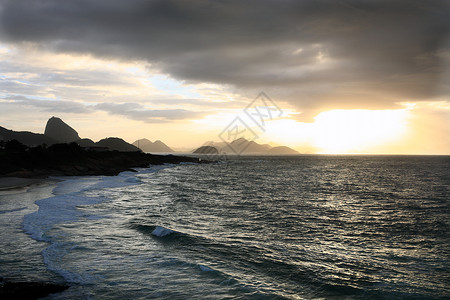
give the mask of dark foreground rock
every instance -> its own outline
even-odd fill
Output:
[[[50,294],[57,293],[61,292],[69,288],[69,286],[57,284],[50,283],[34,282],[13,282],[5,281],[0,277],[0,299],[6,300],[9,299],[15,299],[13,300],[22,299],[26,300],[29,299],[36,299],[44,297]]]
[[[147,154],[140,152],[94,151],[84,149],[74,143],[68,144],[56,144],[46,148],[41,147],[27,148],[19,143],[10,142],[0,151],[0,176],[7,177],[12,177],[31,178],[53,176],[108,175],[116,175],[123,171],[132,170],[131,168],[146,167],[150,165],[160,165],[165,163],[176,164],[183,162],[188,162],[199,163],[199,158],[168,155],[157,155]]]

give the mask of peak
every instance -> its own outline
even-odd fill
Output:
[[[101,140],[102,141],[108,140],[113,141],[125,141],[121,138],[117,137],[108,137]]]
[[[47,122],[44,133],[44,135],[48,136],[54,139],[59,142],[63,142],[66,143],[75,141],[80,139],[77,132],[71,127],[58,117],[52,116]]]
[[[49,122],[53,122],[57,121],[58,122],[62,122],[64,123],[61,118],[53,116],[47,121]]]
[[[139,147],[142,151],[146,152],[163,153],[175,152],[163,142],[160,140],[156,140],[155,142],[151,142],[150,140],[144,138],[144,139],[137,140],[132,144],[137,147]]]
[[[232,143],[237,143],[248,142],[250,141],[242,137],[240,138],[239,138],[233,141]]]
[[[109,137],[101,140],[96,143],[97,146],[106,147],[107,147],[111,150],[124,151],[126,152],[131,151],[139,151],[139,148],[136,147],[128,143],[122,139],[117,137]]]

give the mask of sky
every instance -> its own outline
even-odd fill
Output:
[[[104,137],[119,136],[129,142],[142,138],[161,140],[173,148],[183,150],[195,148],[208,141],[225,141],[237,136],[229,133],[232,128],[259,143],[288,146],[305,153],[450,154],[450,2],[445,0],[307,0],[299,1],[277,0],[240,1],[102,0],[91,1],[29,0],[0,0],[0,125],[9,129],[43,133],[47,119],[56,115],[77,130],[80,136],[96,141]]]

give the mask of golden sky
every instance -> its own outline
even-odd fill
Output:
[[[450,63],[448,5],[441,1],[411,1],[406,11],[402,1],[382,1],[372,5],[357,1],[324,1],[284,2],[282,6],[273,1],[263,1],[257,6],[254,2],[240,1],[225,3],[213,1],[153,1],[145,4],[139,1],[85,1],[82,6],[67,2],[45,0],[26,5],[27,1],[4,1],[0,6],[0,125],[9,129],[43,132],[47,118],[58,116],[78,131],[79,135],[96,141],[104,137],[119,136],[131,143],[140,138],[159,139],[175,149],[190,150],[208,141],[219,141],[222,133],[237,117],[244,121],[256,142],[288,146],[305,153],[450,154]],[[254,103],[261,111],[268,107],[255,102],[262,91],[268,96],[279,113],[266,120],[262,128],[245,113],[245,108]]]

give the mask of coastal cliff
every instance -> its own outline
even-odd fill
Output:
[[[198,163],[200,159],[196,158],[170,155],[158,155],[146,154],[138,151],[134,152],[104,151],[94,151],[84,149],[75,143],[67,144],[56,144],[49,147],[43,147],[41,146],[30,148],[16,141],[11,141],[4,144],[0,149],[0,177],[26,177],[24,178],[36,177],[59,176],[64,175],[68,176],[89,175],[116,175],[121,172],[140,167],[149,167],[149,165],[160,165],[165,163],[176,164],[183,162],[189,162]]]

